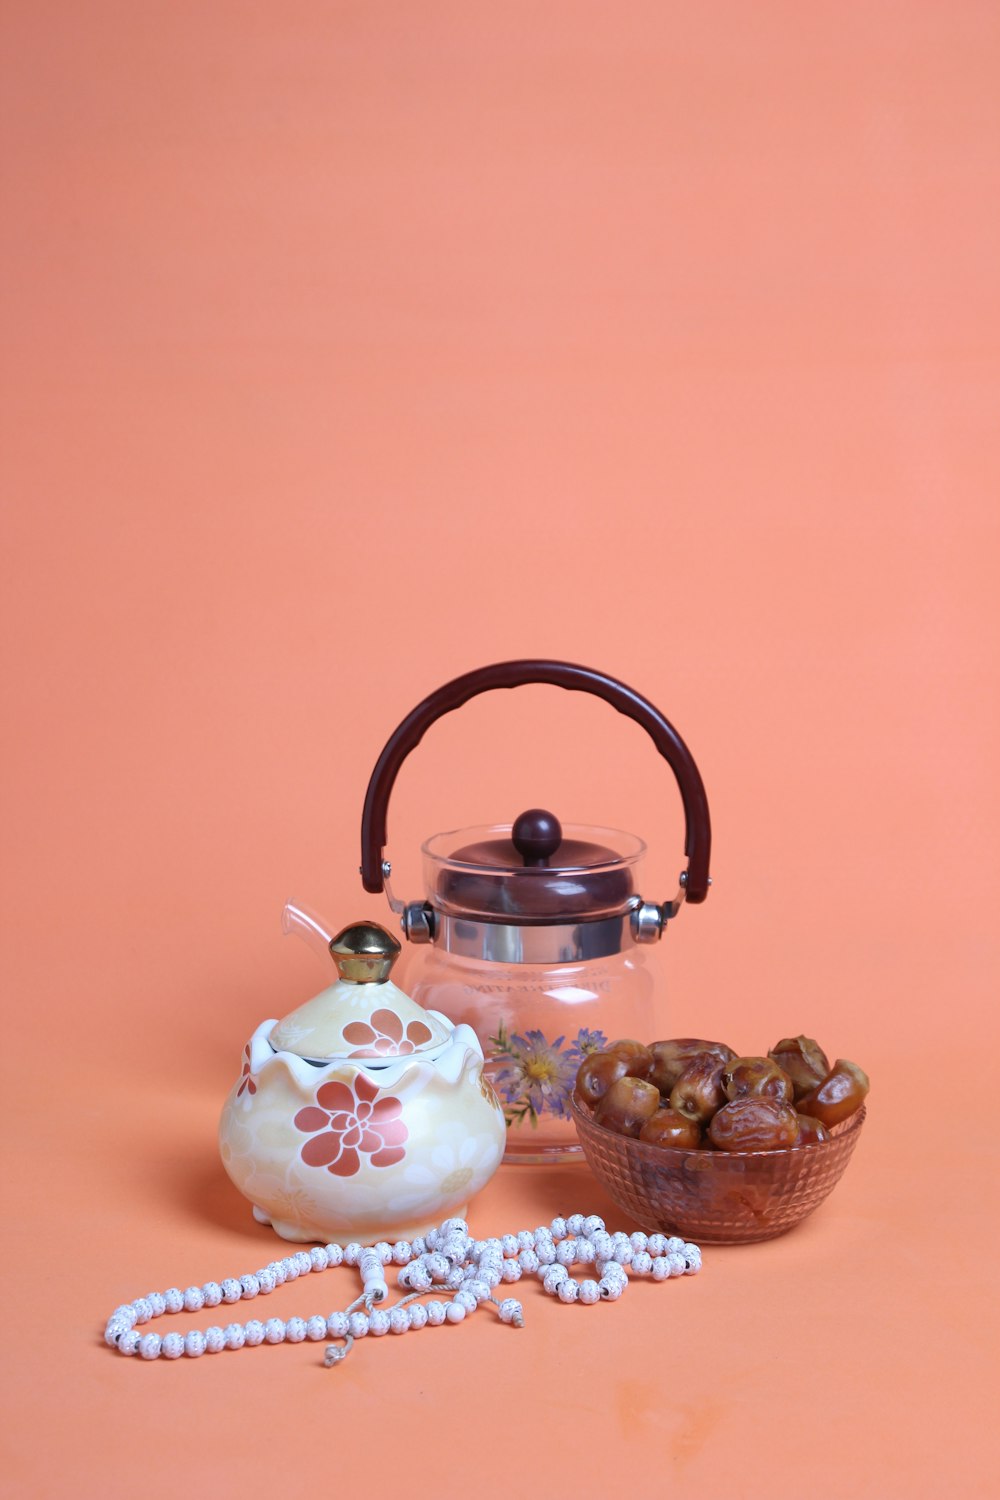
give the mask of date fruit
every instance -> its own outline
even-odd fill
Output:
[[[695,1058],[707,1054],[723,1062],[727,1062],[737,1054],[725,1044],[693,1038],[682,1038],[657,1041],[651,1044],[653,1063],[649,1078],[665,1096],[669,1094],[685,1069]]]
[[[628,1062],[625,1057],[607,1052],[597,1052],[586,1056],[577,1073],[575,1088],[577,1099],[594,1106],[606,1093],[611,1084],[625,1076],[628,1070]]]
[[[860,1107],[868,1093],[870,1085],[868,1077],[856,1064],[845,1059],[837,1059],[833,1067],[819,1085],[801,1098],[796,1105],[801,1113],[816,1118],[829,1128],[852,1115]]]
[[[683,1149],[696,1149],[701,1143],[701,1128],[697,1122],[677,1112],[671,1108],[661,1108],[643,1125],[638,1138],[648,1143],[668,1147],[675,1147]]]
[[[647,1045],[625,1037],[582,1059],[574,1087],[574,1103],[591,1112],[595,1122],[617,1133],[657,1145],[691,1151],[753,1151],[787,1149],[829,1141],[832,1129],[859,1109],[869,1090],[869,1079],[856,1064],[839,1058],[831,1068],[823,1051],[814,1039],[802,1035],[780,1040],[766,1056],[739,1056],[725,1044],[694,1038],[664,1039]]]
[[[596,1108],[594,1117],[597,1122],[623,1135],[638,1137],[643,1125],[657,1112],[661,1104],[659,1092],[653,1085],[643,1080],[626,1075],[612,1083]]]
[[[723,1073],[728,1065],[711,1054],[703,1053],[691,1061],[680,1076],[669,1096],[669,1105],[671,1110],[701,1124],[706,1123],[725,1102],[722,1086]]]
[[[777,1100],[758,1095],[744,1095],[723,1106],[712,1119],[708,1133],[712,1144],[720,1149],[729,1151],[782,1149],[796,1145],[799,1130],[798,1117],[790,1106]]]
[[[830,1070],[830,1064],[826,1055],[816,1041],[803,1035],[793,1038],[782,1039],[769,1052],[769,1057],[778,1064],[791,1079],[796,1100],[820,1084]]]
[[[653,1057],[649,1047],[633,1039],[621,1039],[611,1043],[605,1050],[612,1055],[623,1058],[627,1062],[626,1072],[629,1076],[647,1078],[653,1065]]]
[[[826,1126],[818,1119],[798,1113],[798,1136],[795,1145],[801,1146],[823,1141],[830,1139],[830,1133]]]
[[[791,1103],[793,1096],[793,1085],[788,1075],[770,1057],[748,1056],[737,1058],[728,1063],[723,1074],[722,1085],[727,1099],[731,1101],[747,1096],[760,1096],[770,1098],[782,1103]]]

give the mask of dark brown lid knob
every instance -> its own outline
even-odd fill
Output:
[[[543,809],[530,809],[519,815],[512,827],[512,843],[527,867],[544,867],[558,849],[562,840],[562,827],[555,815]]]

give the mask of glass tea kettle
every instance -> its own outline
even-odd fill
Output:
[[[452,680],[421,702],[390,736],[371,777],[363,812],[361,876],[366,892],[384,892],[410,944],[422,946],[406,966],[406,987],[417,1002],[474,1028],[485,1051],[488,1075],[500,1097],[507,1121],[506,1161],[543,1162],[574,1155],[579,1151],[567,1101],[583,1056],[622,1036],[653,1039],[653,981],[645,965],[643,945],[657,941],[683,902],[701,903],[709,890],[710,819],[703,782],[691,754],[674,728],[650,702],[615,679],[578,665],[541,660],[523,660],[490,665]],[[643,899],[636,881],[646,844],[634,835],[600,827],[561,824],[553,813],[533,808],[510,822],[436,834],[422,844],[425,898],[408,903],[395,898],[390,885],[391,865],[386,856],[388,802],[401,765],[436,720],[485,691],[529,684],[546,684],[593,693],[644,728],[677,777],[685,811],[687,863],[676,896],[660,905]]]

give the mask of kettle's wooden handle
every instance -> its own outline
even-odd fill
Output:
[[[700,904],[708,893],[711,832],[709,812],[703,780],[687,746],[667,719],[645,698],[616,679],[575,664],[543,660],[519,660],[490,665],[459,676],[429,695],[405,718],[388,740],[374,769],[365,798],[362,824],[361,875],[365,890],[374,894],[384,890],[383,859],[387,836],[387,813],[389,798],[402,763],[434,722],[483,692],[532,684],[545,684],[592,693],[644,728],[672,769],[679,785],[685,813],[686,901]]]

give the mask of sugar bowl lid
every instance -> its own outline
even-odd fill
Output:
[[[426,1011],[393,983],[389,977],[402,945],[384,928],[373,922],[356,922],[340,930],[328,945],[338,971],[338,981],[279,1021],[269,1035],[270,1045],[277,1051],[290,1052],[314,1062],[342,1059],[372,1062],[432,1051],[448,1041],[450,1034],[441,1017]]]

